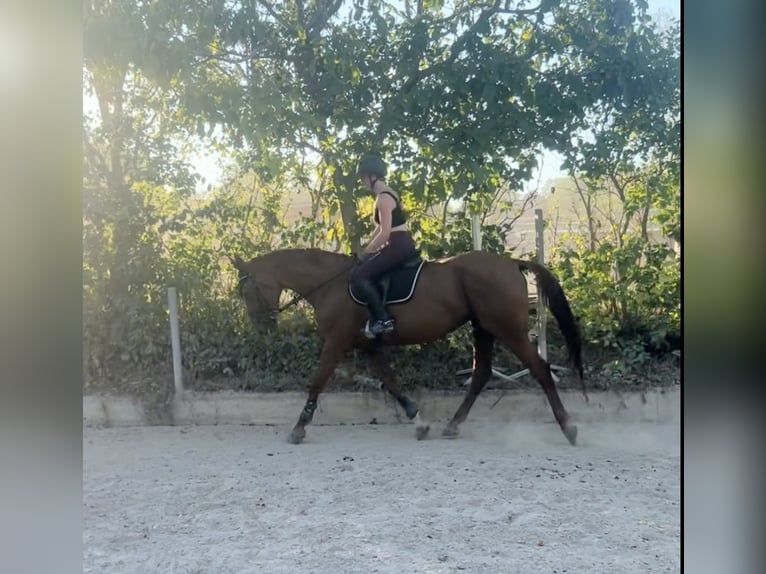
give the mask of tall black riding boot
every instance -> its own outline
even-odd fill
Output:
[[[394,329],[394,322],[389,316],[379,293],[372,281],[368,280],[360,280],[355,282],[354,286],[361,296],[363,296],[368,305],[370,316],[369,326],[366,333],[373,338],[385,333],[391,333]]]

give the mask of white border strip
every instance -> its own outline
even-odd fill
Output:
[[[426,261],[422,259],[415,274],[409,294],[403,299],[388,301],[384,302],[385,305],[403,303],[408,301],[411,299],[417,284],[422,269],[426,262]],[[361,301],[355,297],[353,293],[351,287],[351,283],[348,286],[348,292],[353,301],[360,305],[367,306],[366,302]]]
[[[160,409],[156,406],[145,406],[136,398],[113,396],[86,396],[83,400],[83,425],[90,426],[216,425],[220,424],[293,425],[305,403],[306,395],[299,392],[269,393],[225,392],[195,393],[187,390],[182,397]],[[579,391],[569,390],[560,392],[563,403],[574,421],[585,424],[589,422],[644,423],[681,423],[681,394],[679,385],[675,387],[650,390],[645,393],[633,392],[618,393],[606,391],[589,393],[590,402],[586,402]],[[385,397],[383,392],[331,392],[321,395],[314,423],[328,425],[368,424],[374,420],[379,424],[392,424],[408,421],[400,409],[395,409],[393,400]],[[492,409],[501,391],[490,390],[480,395],[470,413],[469,421],[496,421],[503,424],[513,421],[555,423],[552,412],[544,393],[527,390],[508,391],[502,400]],[[450,419],[464,398],[464,392],[413,391],[410,396],[417,403],[426,419],[445,422]]]

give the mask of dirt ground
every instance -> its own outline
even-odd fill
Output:
[[[349,573],[641,573],[680,572],[680,429],[678,424],[580,424],[579,446],[570,447],[556,425],[521,423],[492,426],[468,420],[459,439],[438,439],[440,428],[433,428],[431,440],[417,442],[412,425],[311,426],[305,445],[286,444],[287,427],[224,426],[84,429],[84,572],[104,574]]]

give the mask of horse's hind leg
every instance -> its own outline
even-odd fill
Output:
[[[311,380],[308,393],[308,398],[296,424],[294,427],[288,440],[294,444],[298,444],[304,440],[306,434],[305,427],[312,421],[317,405],[318,398],[326,385],[335,368],[345,352],[346,348],[338,343],[338,341],[327,339],[322,348],[320,356],[319,366]]]
[[[401,392],[387,352],[379,348],[377,348],[370,353],[370,361],[375,371],[381,379],[384,385],[388,391],[396,400],[405,411],[406,416],[415,423],[417,440],[422,440],[426,438],[431,426],[421,419],[418,407],[413,401]]]
[[[577,427],[569,422],[569,416],[561,401],[552,376],[549,364],[541,358],[534,345],[529,341],[526,329],[517,329],[509,338],[503,341],[530,371],[535,378],[539,381],[547,397],[556,419],[563,433],[571,444],[575,445],[577,434]]]
[[[463,401],[442,434],[447,437],[457,437],[459,425],[465,421],[476,399],[491,376],[491,367],[494,338],[491,334],[479,327],[474,327],[473,335],[474,341],[472,379],[469,389]]]

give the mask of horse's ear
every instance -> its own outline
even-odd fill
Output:
[[[237,270],[241,272],[245,270],[246,263],[241,259],[239,255],[228,256],[231,263]]]

